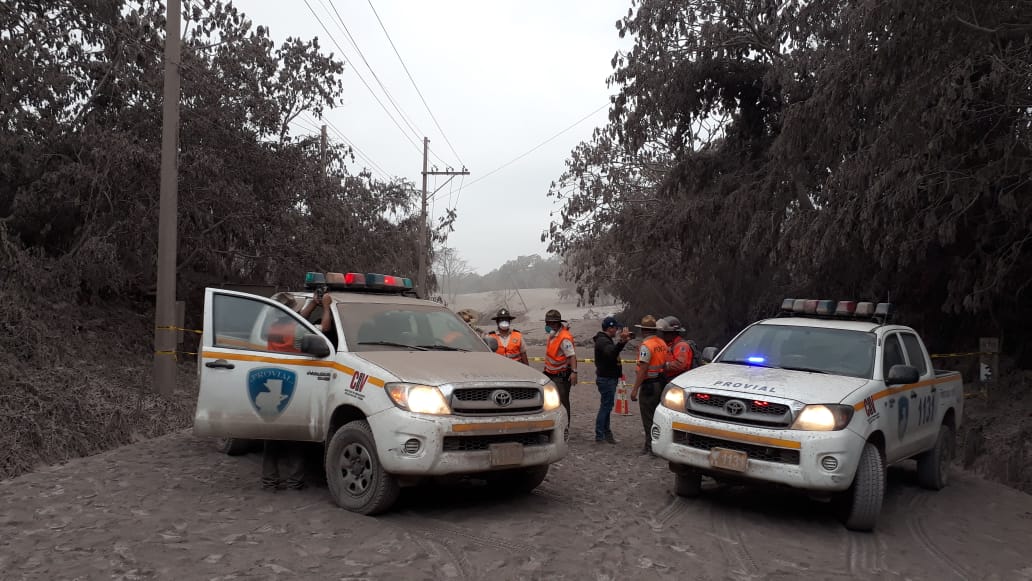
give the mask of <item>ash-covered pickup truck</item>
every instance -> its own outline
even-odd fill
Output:
[[[326,294],[328,308],[316,307],[307,318],[279,301],[234,291],[206,288],[203,331],[198,365],[200,386],[194,423],[194,434],[221,438],[226,452],[245,440],[282,440],[324,442],[326,475],[330,491],[339,506],[366,515],[389,510],[401,488],[431,476],[474,475],[513,493],[528,492],[543,481],[550,465],[567,455],[568,425],[556,386],[539,371],[495,354],[465,322],[442,305],[413,297],[411,279],[372,273],[308,273],[305,290],[288,294],[300,305]],[[327,317],[332,321],[328,331],[311,321]]]
[[[830,496],[848,529],[873,530],[881,510],[887,465],[916,457],[918,481],[927,488],[940,489],[947,484],[955,437],[963,416],[963,385],[959,373],[935,370],[921,338],[912,328],[891,324],[892,304],[785,299],[780,317],[759,321],[742,330],[724,349],[706,348],[702,358],[713,362],[678,376],[666,387],[651,432],[653,452],[670,462],[677,494],[688,497],[700,495],[703,474],[721,480],[770,482],[809,491],[818,496]]]

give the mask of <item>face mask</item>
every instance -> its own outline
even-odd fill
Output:
[[[508,330],[510,327],[510,322],[508,321],[500,321],[498,324],[498,328],[503,331]]]
[[[547,325],[546,324],[545,329],[546,334],[550,334],[553,332],[553,328],[551,326]]]

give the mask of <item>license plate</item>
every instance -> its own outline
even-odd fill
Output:
[[[490,444],[489,449],[491,457],[491,466],[505,466],[518,465],[522,463],[524,454],[524,448],[522,443],[499,443],[497,444]]]
[[[739,451],[721,448],[711,448],[709,459],[712,467],[739,472],[746,472],[748,461],[748,457],[747,453]]]

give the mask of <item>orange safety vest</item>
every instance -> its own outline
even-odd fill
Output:
[[[495,330],[488,334],[498,337],[498,346],[496,353],[507,357],[514,360],[518,360],[521,358],[522,346],[522,334],[518,331],[511,329],[507,346],[502,344],[501,338]]]
[[[651,354],[647,369],[646,379],[650,380],[659,378],[663,375],[664,365],[667,360],[669,354],[669,350],[666,342],[656,335],[652,335],[645,338],[641,345],[649,348]]]
[[[688,342],[679,336],[674,339],[672,344],[668,346],[669,356],[669,360],[671,363],[671,368],[664,373],[669,378],[673,378],[689,369],[693,356],[691,348]]]
[[[563,327],[547,342],[544,372],[547,374],[556,375],[570,368],[568,358],[563,352],[561,348],[563,340],[568,340],[574,344],[574,339],[568,328]]]
[[[268,350],[273,351],[282,352],[301,353],[300,347],[296,345],[296,339],[297,323],[293,322],[287,322],[285,323],[277,323],[270,326],[268,333]]]

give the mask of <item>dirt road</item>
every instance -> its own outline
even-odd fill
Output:
[[[638,455],[642,440],[639,417],[613,417],[618,445],[594,444],[592,428],[597,399],[593,385],[580,385],[575,392],[571,455],[553,468],[540,490],[523,498],[503,498],[471,485],[406,490],[395,512],[374,519],[335,509],[322,483],[300,492],[265,493],[258,489],[259,456],[228,457],[217,454],[209,443],[183,432],[68,463],[0,483],[0,574],[3,579],[623,579],[971,579],[1032,580],[1032,497],[960,472],[947,490],[935,493],[918,489],[908,468],[892,470],[882,522],[876,534],[847,533],[829,514],[825,505],[783,492],[713,486],[701,499],[686,501],[671,495],[672,478],[663,461]]]

